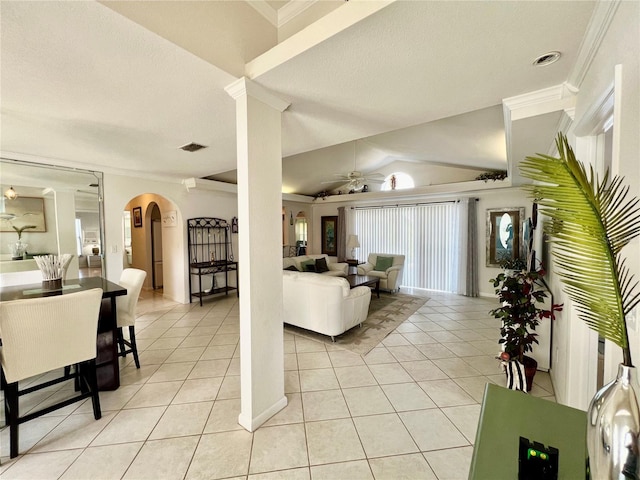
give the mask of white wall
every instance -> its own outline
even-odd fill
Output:
[[[104,177],[105,247],[107,279],[114,281],[118,280],[123,268],[123,238],[122,213],[131,200],[139,196],[140,205],[146,207],[152,200],[157,203],[162,214],[172,210],[177,212],[176,226],[163,228],[164,297],[177,302],[189,303],[187,267],[188,258],[187,254],[186,221],[189,218],[205,216],[223,218],[230,221],[233,216],[237,216],[237,202],[235,194],[214,191],[199,187],[188,192],[182,184],[136,177],[130,177],[105,173]],[[237,258],[237,248],[233,249]]]

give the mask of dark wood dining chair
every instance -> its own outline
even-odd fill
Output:
[[[96,373],[97,331],[98,319],[103,290],[97,288],[76,293],[39,298],[15,300],[0,303],[0,334],[2,338],[2,347],[0,351],[1,381],[4,392],[5,422],[9,426],[10,440],[10,458],[17,457],[19,448],[19,425],[23,423],[87,398],[92,398],[94,418],[100,420],[101,414]],[[22,416],[19,411],[19,397],[68,380],[74,380],[78,378],[80,385],[80,392],[71,397]],[[78,368],[74,374],[66,373],[55,379],[20,389],[19,382],[41,374],[61,369],[75,364]]]

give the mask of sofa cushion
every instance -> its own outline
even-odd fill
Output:
[[[378,256],[374,268],[374,270],[379,271],[385,271],[393,265],[393,257]]]
[[[322,257],[315,260],[315,272],[320,273],[326,272],[330,270],[327,264],[326,258]]]
[[[314,259],[310,259],[305,261],[301,262],[302,271],[307,272],[316,272],[315,261]]]
[[[289,265],[288,267],[284,268],[284,270],[291,271],[299,271],[295,265]]]

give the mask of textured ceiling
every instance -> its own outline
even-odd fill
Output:
[[[506,162],[506,154],[494,145],[504,137],[499,114],[501,99],[562,83],[568,78],[595,2],[461,2],[455,1],[401,2],[390,5],[285,61],[275,62],[254,80],[293,104],[283,117],[283,182],[295,191],[308,193],[322,189],[318,181],[353,169],[353,154],[336,158],[325,148],[345,144],[344,152],[354,151],[346,142],[362,138],[362,169],[382,169],[399,160],[425,166],[452,163],[480,168],[498,168]],[[232,2],[108,2],[109,8],[98,2],[1,2],[1,152],[64,163],[87,164],[94,169],[142,172],[183,178],[211,175],[235,169],[235,107],[224,88],[238,77],[238,66],[273,45],[273,34],[251,7],[224,5]],[[530,65],[534,57],[549,50],[560,50],[564,57],[554,65],[536,69]],[[358,2],[348,2],[331,12],[332,20],[359,8]],[[210,147],[197,153],[184,153],[176,147],[194,141]],[[303,40],[296,34],[279,45],[284,49]],[[114,11],[127,9],[134,21]],[[244,48],[228,48],[235,38]],[[252,35],[248,18],[260,30]]]

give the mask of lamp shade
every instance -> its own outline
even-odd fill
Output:
[[[13,188],[12,186],[7,190],[5,191],[4,195],[7,199],[12,200],[16,199],[18,196],[16,192]]]
[[[361,247],[360,246],[359,241],[357,235],[349,235],[346,247],[352,249]]]

